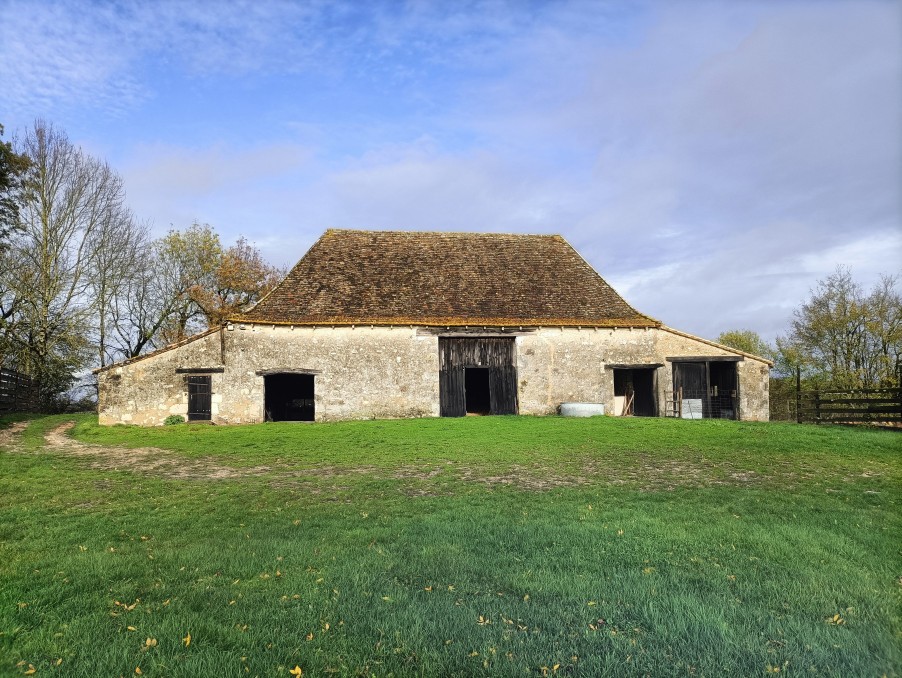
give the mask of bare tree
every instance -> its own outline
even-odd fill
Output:
[[[241,237],[236,244],[224,250],[217,235],[210,225],[195,224],[182,231],[172,230],[165,236],[141,248],[134,264],[130,265],[130,275],[118,284],[111,303],[116,344],[114,351],[125,358],[136,357],[149,348],[181,340],[202,329],[219,325],[232,315],[258,300],[285,276],[283,271],[266,263],[258,251]]]
[[[121,218],[124,196],[122,181],[106,163],[90,156],[71,143],[65,133],[38,119],[19,141],[17,151],[28,157],[31,163],[25,178],[25,191],[20,210],[21,231],[11,242],[10,265],[2,272],[6,308],[12,309],[10,337],[15,349],[20,367],[30,374],[39,386],[45,406],[68,388],[75,372],[87,365],[90,354],[90,338],[96,304],[91,293],[96,266],[95,248],[99,232],[107,225]]]
[[[115,350],[124,358],[136,357],[146,350],[158,347],[167,340],[163,329],[177,324],[188,315],[186,308],[190,303],[184,281],[177,266],[164,254],[160,240],[143,244],[131,274],[117,289],[112,305],[112,324],[116,337]]]
[[[122,290],[130,288],[131,278],[140,274],[146,254],[148,239],[148,230],[146,226],[138,223],[130,211],[121,203],[117,208],[111,209],[92,235],[91,250],[91,289],[97,321],[96,331],[98,360],[102,367],[115,358],[117,351],[110,345],[111,325],[115,325],[117,314],[116,305]]]

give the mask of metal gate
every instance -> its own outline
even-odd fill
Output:
[[[730,419],[739,419],[739,388],[736,362],[731,360],[701,359],[680,361],[676,358],[673,362],[673,391],[667,394],[667,407],[666,416],[689,419],[715,418]]]

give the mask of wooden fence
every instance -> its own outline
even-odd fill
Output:
[[[37,395],[31,379],[27,376],[12,369],[0,368],[0,412],[29,411],[37,410]]]
[[[890,388],[859,389],[845,390],[796,390],[796,410],[798,423],[891,423],[902,422],[902,388]]]

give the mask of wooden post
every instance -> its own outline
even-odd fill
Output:
[[[815,403],[814,401],[815,408],[814,406],[815,412],[815,423],[819,424],[821,423],[820,402],[820,391],[815,391],[814,393]]]
[[[796,417],[797,423],[802,423],[801,400],[801,388],[800,367],[797,367],[796,372]]]

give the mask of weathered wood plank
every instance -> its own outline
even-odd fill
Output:
[[[516,414],[518,410],[515,350],[515,339],[511,337],[439,337],[440,381],[440,411],[442,416],[466,416],[465,369],[474,367],[487,368],[489,372],[491,414]]]

